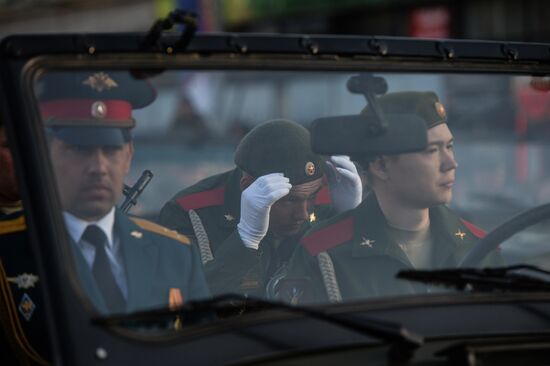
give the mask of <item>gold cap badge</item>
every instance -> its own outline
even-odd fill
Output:
[[[438,115],[442,118],[446,118],[446,111],[444,106],[439,102],[435,102],[434,105],[435,108]]]
[[[311,176],[312,176],[315,174],[316,168],[315,170],[315,165],[314,163],[310,161],[311,162],[307,162],[305,166],[305,171],[306,175]]]
[[[108,74],[103,72],[99,72],[89,76],[86,80],[81,83],[84,85],[90,86],[94,91],[101,92],[104,90],[109,90],[113,88],[118,87],[118,85]]]

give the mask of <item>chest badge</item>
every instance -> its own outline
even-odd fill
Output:
[[[227,222],[231,222],[235,220],[235,218],[230,214],[225,214],[224,217]]]
[[[30,321],[36,307],[34,303],[30,297],[27,293],[24,293],[19,304],[18,309],[21,314],[25,319],[26,321]]]
[[[135,238],[140,239],[143,237],[143,233],[139,231],[132,231],[130,234],[131,236]]]
[[[466,235],[466,233],[461,231],[460,228],[454,235],[458,237],[462,240],[464,240],[464,239]]]
[[[8,282],[17,284],[18,288],[27,289],[35,286],[35,284],[39,281],[39,277],[38,276],[31,273],[24,273],[22,274],[21,274],[16,277],[8,277],[7,280]]]
[[[362,237],[362,239],[360,243],[361,246],[365,246],[371,248],[372,248],[374,243],[375,243],[375,240],[367,239],[364,237]]]

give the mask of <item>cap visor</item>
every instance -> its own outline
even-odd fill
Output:
[[[101,146],[121,146],[129,141],[130,141],[130,132],[119,128],[103,127],[65,127],[63,128],[53,129],[52,134],[56,137],[70,144],[82,146],[92,146],[96,145]]]

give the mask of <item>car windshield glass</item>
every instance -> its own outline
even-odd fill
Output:
[[[232,293],[301,305],[337,303],[394,296],[413,296],[456,290],[395,278],[400,270],[455,268],[483,236],[512,216],[550,200],[550,79],[527,75],[382,72],[322,71],[170,70],[161,72],[84,69],[46,71],[34,81],[34,93],[42,119],[79,284],[101,314],[119,314],[182,305],[189,301]],[[488,251],[475,267],[500,267],[513,264],[533,264],[550,269],[550,251],[539,227],[529,233],[513,237]]]

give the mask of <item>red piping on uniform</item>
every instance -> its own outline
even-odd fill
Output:
[[[187,211],[193,209],[198,209],[223,204],[224,202],[225,187],[220,187],[215,189],[207,191],[194,193],[180,198],[176,199],[176,201],[183,209]]]
[[[300,243],[307,249],[310,255],[314,256],[335,246],[350,240],[353,238],[353,217],[349,217],[349,218],[331,225],[313,233],[301,239]]]
[[[468,229],[470,231],[478,238],[483,238],[486,236],[486,232],[480,228],[469,222],[463,219],[460,220],[463,222],[463,223]]]

